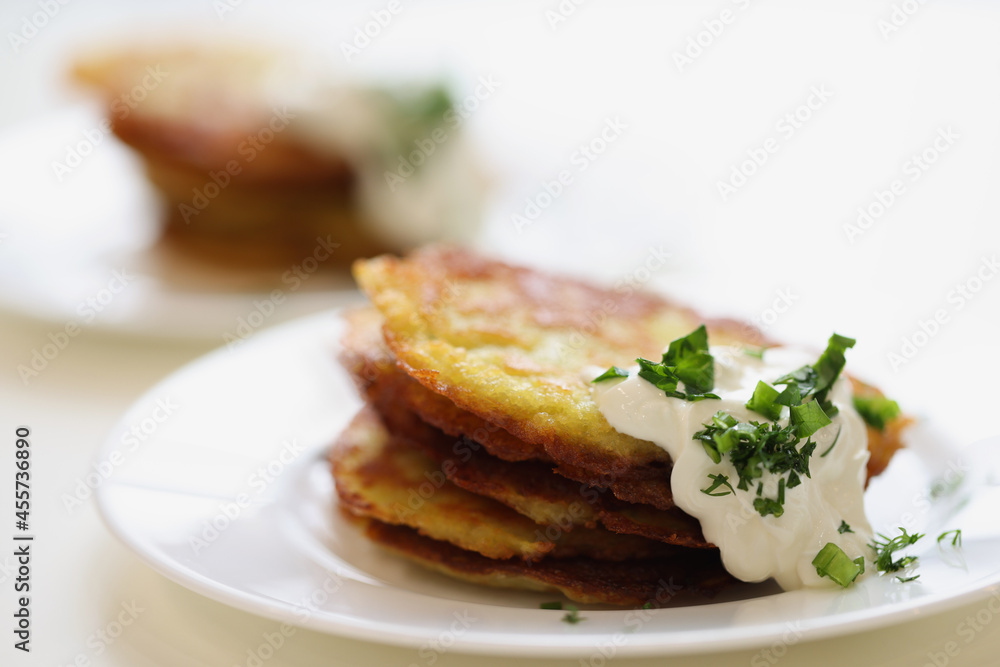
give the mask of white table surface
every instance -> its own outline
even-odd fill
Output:
[[[649,284],[713,312],[760,319],[783,290],[794,294],[793,305],[769,327],[780,338],[820,345],[832,329],[858,337],[850,368],[880,385],[912,412],[944,426],[960,445],[1000,434],[996,422],[1000,280],[987,283],[961,310],[947,296],[1000,249],[996,184],[1000,179],[1000,13],[985,2],[936,2],[922,6],[900,29],[883,39],[878,21],[891,19],[892,3],[840,2],[835,9],[784,2],[750,3],[691,67],[679,72],[671,57],[729,4],[678,3],[668,8],[598,1],[582,4],[568,21],[551,29],[544,13],[550,4],[414,4],[350,72],[431,71],[443,62],[463,84],[492,73],[504,85],[469,122],[506,186],[479,243],[504,256],[612,281],[633,274],[661,246],[672,255]],[[9,634],[0,651],[2,665],[243,665],[272,623],[200,597],[153,572],[107,533],[90,501],[69,513],[61,499],[87,471],[108,430],[136,397],[167,374],[222,343],[221,336],[187,343],[86,330],[28,387],[15,371],[62,324],[1,313],[0,335],[0,461],[12,461],[14,427],[32,426],[36,543],[33,647],[30,657],[13,650]],[[242,3],[221,21],[207,3],[185,2],[144,6],[97,0],[67,4],[23,50],[0,49],[0,73],[8,91],[0,105],[0,121],[8,129],[68,103],[58,75],[74,47],[156,21],[203,33],[273,30],[339,55],[338,46],[379,2],[320,9],[309,3]],[[985,608],[985,601],[866,633],[790,645],[778,665],[941,665],[949,641],[958,646],[947,665],[996,665],[1000,659],[1000,618],[994,618],[968,641],[958,626]],[[416,652],[299,630],[266,665],[428,665]],[[552,174],[570,166],[573,150],[617,114],[627,119],[631,129],[528,230],[517,234],[509,220]],[[932,143],[938,129],[951,127],[960,138],[871,228],[850,244],[842,228],[901,172],[908,157]],[[722,202],[715,183],[778,129],[775,124],[825,84],[833,95],[732,199]],[[950,320],[913,359],[895,369],[889,356],[941,307]],[[770,665],[759,651],[671,658],[675,665]],[[92,637],[132,601],[144,610],[113,644],[105,648]],[[4,35],[38,10],[36,2],[12,2],[0,14]],[[14,603],[8,560],[0,560],[0,615],[10,620]],[[512,660],[444,653],[436,665],[508,665]],[[12,475],[2,474],[0,498],[12,498]],[[581,664],[568,661],[518,659],[519,665]],[[664,660],[617,660],[616,665],[663,665]],[[0,251],[16,252],[17,237],[0,238]]]

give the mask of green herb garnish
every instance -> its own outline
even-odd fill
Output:
[[[575,624],[587,619],[579,615],[579,609],[574,605],[568,604],[564,606],[567,612],[562,618],[562,621],[571,624]]]
[[[809,440],[800,446],[801,440],[794,425],[783,427],[776,423],[740,422],[724,411],[719,411],[713,417],[711,422],[704,424],[705,428],[694,434],[693,438],[701,442],[707,454],[717,463],[721,462],[722,456],[728,454],[739,478],[737,489],[748,491],[751,484],[762,477],[764,471],[779,475],[789,474],[786,478],[779,479],[777,498],[758,497],[754,501],[754,507],[763,516],[770,514],[782,516],[785,490],[798,486],[801,482],[800,475],[810,476],[809,459],[815,449],[815,443]],[[709,488],[714,491],[721,483]],[[717,480],[715,476],[710,475],[710,479]]]
[[[897,402],[882,396],[872,396],[868,397],[854,396],[853,401],[855,408],[867,424],[879,430],[884,430],[886,425],[900,414],[900,408]]]
[[[920,575],[918,574],[913,576],[907,577],[901,577],[897,576],[896,579],[901,583],[905,583],[913,581],[919,579]]]
[[[789,395],[798,390],[799,401],[804,403],[812,397],[829,418],[835,416],[838,410],[828,399],[828,393],[838,378],[846,362],[844,355],[847,350],[855,345],[856,340],[834,333],[830,338],[826,349],[814,365],[803,367],[778,379],[773,383],[786,385]],[[793,396],[788,396],[785,400],[791,400]]]
[[[821,428],[832,423],[830,418],[817,401],[810,401],[810,402],[795,406],[790,407],[790,424],[795,427],[796,434],[801,438],[805,438],[810,436]]]
[[[729,493],[735,494],[735,491],[728,480],[728,476],[723,474],[709,474],[708,477],[713,480],[713,484],[705,489],[700,490],[704,493],[711,496],[723,496],[731,494]],[[715,493],[714,491],[721,486],[728,487],[728,491],[726,491]]]
[[[687,335],[672,341],[662,359],[663,363],[676,368],[676,374],[685,385],[686,391],[702,394],[712,391],[714,384],[714,360],[709,351],[707,329],[703,323],[699,328]]]
[[[756,348],[745,347],[741,350],[748,356],[763,360],[764,351],[768,348],[764,347]]]
[[[848,533],[852,533],[854,532],[846,521],[842,521],[837,531],[841,534]]]
[[[710,392],[714,386],[714,360],[708,350],[708,340],[706,327],[702,325],[697,329],[686,336],[673,340],[659,363],[642,358],[636,360],[640,367],[638,376],[662,390],[669,397],[681,398],[692,402],[707,399],[719,399],[718,395]],[[684,382],[684,391],[679,390],[677,385]]]
[[[780,517],[783,513],[783,507],[785,499],[785,490],[786,480],[782,477],[779,482],[777,499],[773,499],[762,497],[755,498],[753,502],[754,509],[763,517],[772,514],[776,517]],[[762,489],[762,484],[758,488],[758,497]]]
[[[546,602],[540,604],[540,609],[553,610],[565,610],[568,612],[562,617],[561,621],[571,624],[575,624],[587,619],[584,617],[579,616],[579,608],[569,602],[564,606],[562,602],[558,601]]]
[[[868,546],[876,552],[875,566],[878,572],[896,572],[904,569],[918,560],[918,556],[907,556],[893,561],[894,552],[916,543],[924,535],[917,533],[910,535],[904,528],[900,528],[901,535],[891,538],[882,534],[878,534],[882,541],[876,539]]]
[[[745,405],[745,407],[756,412],[773,421],[778,420],[781,414],[782,405],[776,401],[780,392],[773,387],[762,381],[759,381],[749,401]]]
[[[592,382],[599,382],[616,378],[627,378],[629,375],[628,371],[616,366],[613,366],[599,376],[593,379]]]
[[[841,586],[846,588],[850,584],[861,574],[865,571],[864,556],[851,560],[839,546],[833,543],[827,543],[812,561],[812,565],[816,567],[819,576],[827,576]]]
[[[820,456],[822,458],[826,457],[834,447],[836,445],[842,430],[842,425],[838,430],[838,431],[830,445]]]
[[[959,473],[950,479],[944,478],[936,480],[931,486],[930,491],[930,497],[935,500],[947,495],[954,493],[961,485],[964,480],[964,473]]]
[[[951,542],[952,546],[955,546],[961,548],[962,544],[962,533],[961,529],[957,529],[953,530],[947,531],[938,536],[937,542],[940,543],[949,535],[953,535]]]

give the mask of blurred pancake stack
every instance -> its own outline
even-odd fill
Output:
[[[101,95],[113,133],[141,156],[148,178],[164,200],[164,241],[171,247],[213,263],[255,267],[286,267],[319,247],[336,247],[330,266],[344,266],[356,258],[389,251],[402,251],[432,240],[466,238],[476,228],[487,186],[467,143],[446,89],[439,84],[405,83],[380,86],[344,82],[319,59],[238,44],[121,49],[78,60],[73,78]]]
[[[556,591],[577,602],[661,606],[681,597],[711,596],[738,583],[722,567],[717,550],[702,535],[698,522],[674,506],[670,486],[671,460],[663,449],[612,430],[591,399],[589,383],[603,368],[640,356],[654,358],[668,342],[691,331],[703,321],[697,314],[652,294],[603,288],[489,260],[461,249],[428,247],[405,258],[381,257],[356,263],[355,276],[375,306],[348,314],[342,360],[364,394],[366,405],[330,451],[340,506],[364,524],[370,539],[429,568],[464,580],[495,586]],[[761,345],[759,332],[733,321],[707,321],[712,340],[723,345]],[[870,431],[869,447],[886,461],[899,442],[895,434]]]

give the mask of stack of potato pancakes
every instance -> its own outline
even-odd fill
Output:
[[[558,591],[577,602],[659,606],[682,595],[712,595],[736,582],[722,567],[717,550],[703,538],[698,522],[674,506],[670,487],[671,459],[661,447],[617,432],[606,422],[591,396],[590,381],[610,365],[629,366],[637,357],[658,358],[667,343],[692,331],[704,321],[696,313],[625,285],[608,289],[486,259],[460,248],[428,247],[404,259],[383,256],[355,264],[355,276],[375,307],[349,313],[341,359],[360,385],[367,403],[330,451],[341,506],[365,523],[367,535],[379,544],[427,567],[465,580],[496,586]],[[712,345],[762,345],[757,331],[731,321],[707,321]],[[899,443],[894,432],[869,432],[876,475]]]

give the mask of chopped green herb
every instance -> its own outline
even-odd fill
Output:
[[[882,534],[878,534],[882,541],[876,539],[868,546],[876,552],[875,566],[878,572],[896,572],[904,569],[909,565],[917,561],[917,556],[907,556],[893,561],[894,552],[916,543],[924,535],[917,533],[910,535],[904,528],[900,528],[901,535],[891,538]]]
[[[901,583],[905,583],[913,581],[919,578],[921,576],[918,574],[913,576],[907,577],[901,577],[897,576],[896,579]]]
[[[845,352],[856,344],[856,340],[834,333],[830,338],[826,349],[813,367],[817,374],[817,382],[814,389],[815,399],[829,416],[834,416],[838,410],[826,399],[829,391],[838,378],[845,365]]]
[[[816,567],[819,576],[827,576],[841,586],[845,588],[855,580],[865,569],[863,556],[851,560],[839,546],[833,543],[827,543],[812,561],[812,565]]]
[[[947,475],[943,478],[935,481],[930,488],[930,498],[935,499],[954,493],[961,485],[964,480],[964,473],[958,473],[949,480]]]
[[[782,405],[776,402],[779,392],[773,387],[762,381],[759,381],[749,401],[744,405],[749,409],[754,411],[764,416],[773,421],[778,420],[781,414]]]
[[[867,424],[879,430],[884,430],[886,425],[900,414],[900,409],[898,403],[883,396],[874,396],[868,397],[854,396],[853,401],[855,408]]]
[[[780,517],[783,513],[783,506],[782,501],[780,501],[764,497],[754,498],[753,505],[754,509],[763,517],[772,514],[776,517]]]
[[[953,535],[951,542],[952,546],[955,546],[961,548],[962,544],[962,533],[961,529],[956,529],[954,530],[947,531],[938,536],[937,541],[939,544],[943,540],[949,535]]]
[[[719,399],[718,395],[711,393],[714,383],[714,360],[708,350],[707,330],[704,324],[690,334],[672,341],[659,363],[642,358],[636,360],[640,367],[639,376],[663,391],[667,396],[684,399],[692,402],[707,399]],[[684,391],[679,390],[677,385],[684,382]]]
[[[662,362],[658,363],[638,357],[637,362],[640,367],[638,376],[660,389],[669,397],[684,399],[693,402],[710,398],[716,399],[720,398],[716,394],[708,393],[683,392],[677,389],[681,379],[676,371],[676,367],[670,366]]]
[[[838,528],[838,532],[841,534],[846,533],[852,533],[854,532],[851,528],[849,524],[842,520],[841,524]]]
[[[790,407],[795,405],[799,405],[802,401],[800,390],[798,384],[788,384],[775,400],[778,404]]]
[[[699,328],[686,336],[672,341],[662,359],[663,363],[676,368],[677,375],[684,383],[687,391],[701,394],[712,391],[714,384],[714,360],[709,351],[707,329],[703,323]]]
[[[773,384],[777,385],[780,384],[786,385],[786,390],[790,393],[787,400],[791,400],[791,396],[794,392],[794,401],[782,404],[790,405],[797,404],[801,402],[810,395],[816,383],[817,379],[816,372],[812,366],[803,366],[797,370],[782,376],[775,380]],[[782,392],[783,397],[786,392]]]
[[[728,481],[728,476],[721,474],[709,474],[708,477],[713,480],[713,484],[705,489],[700,490],[704,493],[711,496],[723,496],[731,494],[729,493],[735,494],[735,491]],[[714,493],[715,490],[721,486],[728,487],[728,491]]]
[[[830,419],[821,407],[819,403],[815,401],[811,401],[800,405],[790,407],[790,424],[795,427],[796,433],[800,438],[807,438],[823,427],[832,423]]]
[[[562,617],[562,621],[571,624],[575,624],[587,619],[579,615],[579,609],[574,605],[568,603],[565,607],[567,613]]]
[[[648,610],[653,608],[653,603],[648,601],[643,604],[641,608],[644,610]]]
[[[584,617],[579,616],[579,610],[575,605],[568,603],[564,606],[562,602],[558,601],[546,602],[540,604],[540,609],[553,610],[565,610],[568,612],[562,617],[561,621],[571,624],[575,624],[587,619]]]
[[[721,461],[722,456],[728,454],[739,476],[738,489],[745,491],[762,476],[764,471],[779,475],[788,474],[788,478],[779,480],[779,494],[776,499],[756,497],[754,506],[761,515],[773,514],[778,517],[783,513],[784,493],[785,488],[793,488],[801,483],[800,475],[810,476],[808,460],[815,449],[815,443],[810,440],[798,447],[801,441],[793,425],[782,427],[779,423],[739,422],[725,411],[719,411],[712,417],[712,422],[703,424],[706,428],[694,434],[693,439],[701,441],[708,455],[717,463]]]
[[[593,379],[592,382],[599,382],[616,378],[627,378],[629,375],[628,371],[616,366],[613,366],[599,376]]]
[[[842,430],[842,425],[838,430],[837,434],[836,434],[834,439],[830,445],[820,456],[822,458],[826,457],[834,447],[836,445]]]
[[[742,351],[748,356],[763,360],[764,351],[768,348],[764,347],[756,348],[744,347]]]
[[[774,384],[785,384],[787,393],[783,391],[779,398],[790,405],[806,401],[813,397],[828,417],[833,417],[839,411],[828,399],[828,393],[838,378],[846,362],[844,355],[847,349],[855,346],[856,340],[834,333],[830,338],[826,349],[814,365],[805,366],[774,381]],[[794,400],[794,392],[798,391],[798,400]]]

